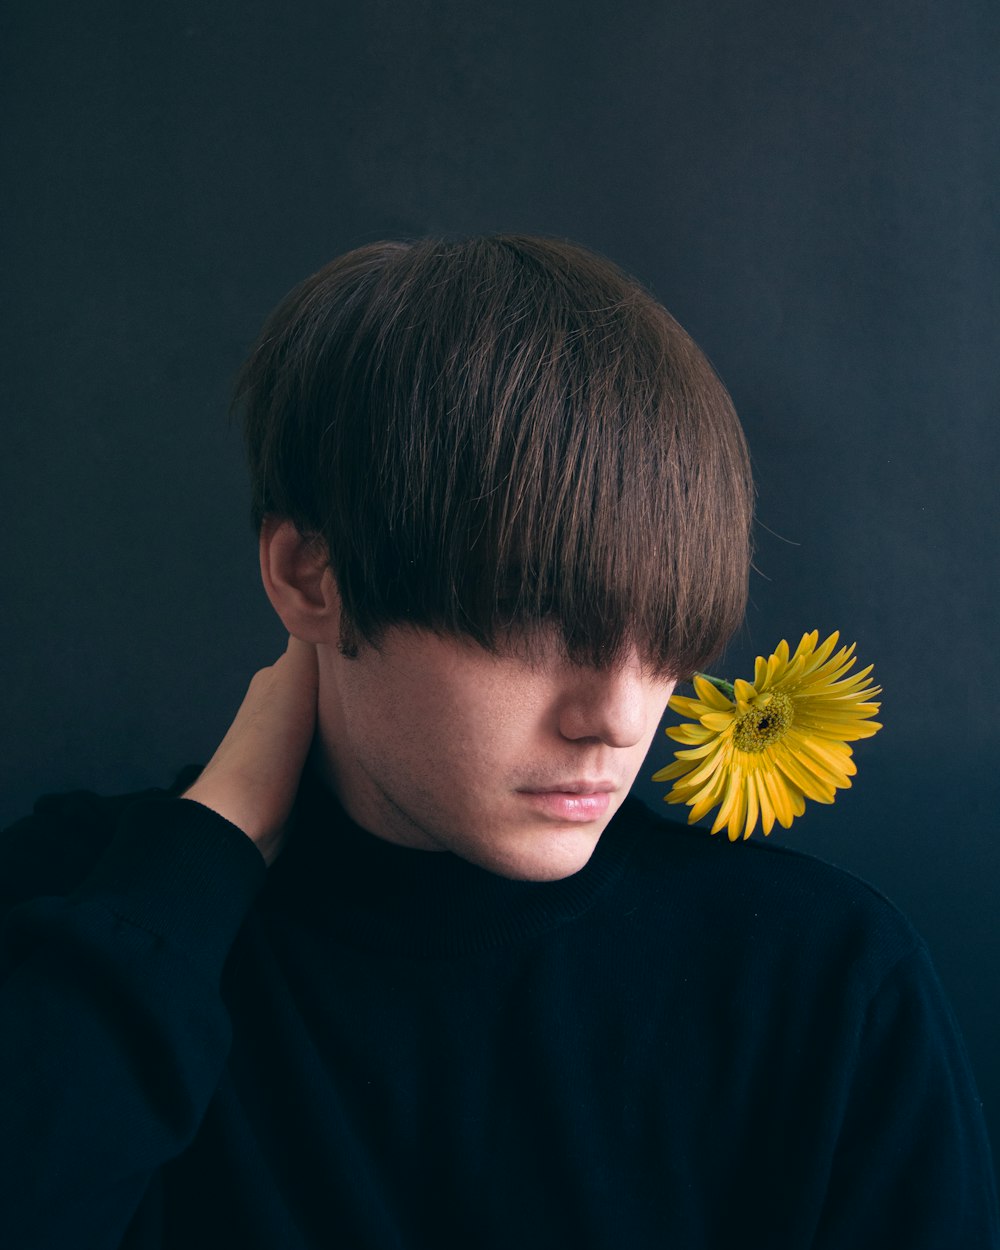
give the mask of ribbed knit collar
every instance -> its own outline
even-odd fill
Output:
[[[402,847],[371,834],[350,820],[333,794],[311,774],[302,783],[286,847],[270,871],[263,904],[294,912],[309,929],[362,949],[414,957],[465,955],[526,941],[582,915],[621,874],[636,834],[638,800],[628,798],[609,824],[587,864],[572,876],[552,882],[511,881],[470,863],[449,852],[431,852]]]

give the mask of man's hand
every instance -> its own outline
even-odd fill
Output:
[[[207,806],[244,831],[257,846],[269,867],[281,849],[288,819],[315,730],[318,676],[315,646],[291,637],[286,651],[275,664],[258,672],[252,679],[245,698],[229,730],[199,777],[182,796]]]

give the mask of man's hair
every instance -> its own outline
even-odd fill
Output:
[[[650,669],[684,678],[716,656],[742,619],[746,603],[753,490],[745,441],[730,398],[706,358],[683,329],[643,287],[608,261],[577,245],[542,237],[499,235],[452,241],[381,242],[351,250],[294,289],[269,317],[238,379],[235,402],[244,414],[255,524],[274,514],[325,543],[343,604],[341,649],[355,655],[360,638],[376,647],[387,626],[411,625],[469,638],[495,653],[543,626],[557,625],[571,660],[604,668],[620,662],[634,642]]]

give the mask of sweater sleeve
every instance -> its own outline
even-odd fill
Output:
[[[156,1169],[185,1149],[194,1137],[222,1073],[230,1042],[230,1024],[220,996],[221,970],[247,910],[267,874],[262,857],[245,834],[214,813],[189,799],[161,798],[140,800],[126,809],[115,835],[89,875],[67,895],[44,895],[16,902],[3,918],[0,939],[0,1245],[30,1250],[70,1246],[117,1247]],[[14,829],[30,835],[32,821]]]
[[[998,1250],[1000,1238],[992,1163],[982,1111],[960,1033],[923,945],[896,964],[872,1000],[859,1042],[859,1058],[846,1107],[821,1222],[813,1250],[886,1250],[938,1250],[947,1245],[969,1250]]]

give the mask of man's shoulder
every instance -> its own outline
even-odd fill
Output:
[[[71,893],[89,873],[107,848],[124,813],[138,802],[179,795],[199,772],[197,767],[184,768],[170,786],[105,795],[87,789],[45,794],[34,803],[32,812],[0,831],[0,905],[9,906],[20,901],[45,895],[62,896]]]
[[[770,959],[779,951],[783,961],[794,964],[797,951],[805,962],[828,959],[878,978],[924,944],[909,920],[882,892],[853,873],[798,850],[755,839],[731,843],[722,836],[666,818],[633,797],[621,813],[635,837],[633,858],[635,887],[644,897],[657,899],[691,938],[722,946],[750,958]]]

